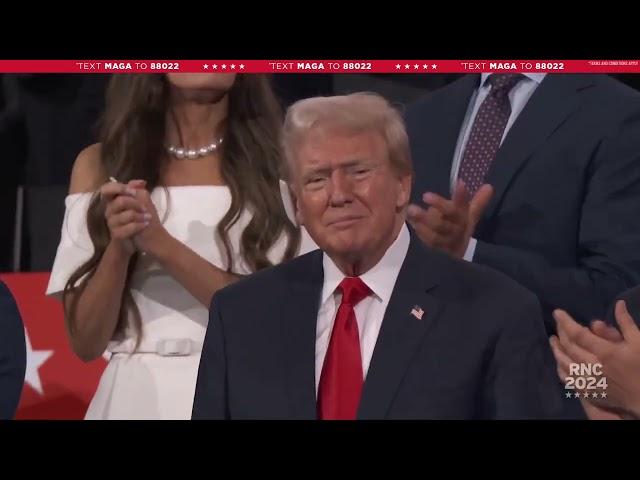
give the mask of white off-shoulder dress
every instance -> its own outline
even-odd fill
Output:
[[[87,412],[85,419],[190,419],[201,350],[208,321],[208,308],[201,304],[178,282],[148,255],[142,255],[132,276],[131,291],[143,321],[143,335],[140,347],[134,352],[135,341],[131,331],[127,331],[119,338],[113,338],[108,347],[109,360]],[[216,232],[216,227],[227,211],[231,202],[230,190],[225,186],[178,186],[155,189],[150,195],[168,232],[208,261],[223,269],[227,268],[226,255]],[[66,210],[58,249],[47,290],[47,295],[60,296],[71,274],[93,254],[93,247],[87,231],[86,216],[92,193],[71,194],[65,200]],[[251,273],[240,252],[240,239],[242,232],[251,219],[251,214],[246,210],[229,232],[233,261],[233,272],[245,275]],[[280,262],[287,246],[284,234],[268,253],[273,263]],[[303,229],[300,254],[315,249],[315,245]],[[292,216],[290,203],[282,188],[288,213]]]

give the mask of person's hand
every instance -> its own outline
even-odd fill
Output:
[[[110,232],[111,243],[128,258],[136,251],[133,242],[133,237],[147,227],[151,216],[138,197],[138,191],[144,191],[145,182],[141,180],[134,180],[125,185],[117,182],[110,182],[103,185],[100,189],[100,200],[105,203],[105,219]]]
[[[558,373],[566,379],[570,372],[569,363],[602,364],[603,375],[606,380],[605,398],[588,399],[595,406],[617,413],[640,417],[640,331],[627,310],[624,302],[620,301],[616,303],[615,314],[620,331],[616,333],[602,322],[594,322],[591,330],[578,324],[565,312],[558,310],[554,313],[558,327],[558,337],[551,340],[558,365]]]
[[[600,320],[596,320],[591,323],[590,329],[593,333],[606,340],[616,343],[620,342],[624,340],[618,329],[614,327],[607,325],[604,321]]]
[[[588,418],[594,420],[618,420],[622,419],[620,414],[610,410],[601,405],[597,405],[590,400],[583,397],[585,390],[577,392],[581,395],[580,400],[582,406]],[[575,362],[567,356],[562,347],[557,336],[552,336],[550,339],[551,348],[557,364],[557,373],[561,382],[565,383],[569,376],[569,365]]]
[[[619,413],[617,412],[595,404],[588,400],[581,398],[580,401],[583,408],[588,419],[593,420],[623,420],[625,417],[623,413]]]
[[[162,249],[169,235],[161,222],[156,208],[151,199],[150,193],[144,188],[136,189],[136,200],[140,202],[146,213],[145,215],[146,227],[136,233],[133,237],[133,244],[137,250],[143,253],[148,253],[157,257]]]
[[[456,184],[452,198],[448,200],[436,194],[428,192],[423,195],[422,199],[425,204],[429,205],[429,209],[424,209],[417,205],[413,204],[408,207],[408,220],[418,236],[426,245],[442,250],[458,258],[463,258],[468,245],[477,225],[493,194],[493,188],[487,184],[482,186],[469,202],[469,196],[464,182],[459,180]]]

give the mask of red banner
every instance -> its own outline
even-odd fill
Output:
[[[21,419],[82,419],[97,387],[100,376],[107,362],[101,358],[87,364],[78,359],[70,348],[64,325],[62,306],[58,300],[46,297],[45,293],[49,277],[49,273],[26,273],[24,274],[4,274],[0,275],[15,297],[24,322],[27,345],[27,367],[24,386],[16,418]]]
[[[421,59],[373,60],[354,59],[350,60],[205,60],[0,60],[0,73],[170,73],[174,72],[189,73],[213,72],[220,73],[399,73],[403,74],[493,72],[549,73],[640,73],[640,61],[633,59],[603,60],[428,60]]]

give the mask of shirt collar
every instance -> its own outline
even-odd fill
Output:
[[[387,250],[379,262],[369,270],[360,276],[361,280],[366,284],[377,297],[383,301],[389,301],[394,288],[396,280],[407,253],[410,241],[410,235],[406,224],[403,225],[396,239]],[[324,304],[335,291],[341,282],[346,276],[335,264],[331,258],[324,252],[323,258],[324,282],[321,297],[321,304]]]

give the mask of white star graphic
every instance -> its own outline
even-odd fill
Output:
[[[418,64],[414,64],[414,69],[418,69],[419,67],[419,65]]]
[[[428,65],[427,64],[423,64],[423,69],[428,69]]]
[[[578,392],[574,393],[574,398],[580,398],[580,394],[581,393]]]
[[[206,71],[208,68],[208,64],[204,64],[203,67]]]
[[[218,67],[218,66],[217,64],[213,64],[212,67],[215,71]]]
[[[41,395],[44,394],[38,370],[54,353],[52,350],[33,350],[31,344],[27,331],[25,330],[27,362],[25,376],[25,382],[27,383]]]
[[[566,392],[566,398],[571,398],[572,394],[571,392]]]
[[[400,64],[396,64],[396,67],[395,65],[396,69],[400,69],[401,68]]]
[[[231,67],[231,69],[235,69],[236,65],[234,64],[232,64]]]
[[[222,69],[226,69],[227,65],[226,67],[226,64],[223,64],[222,67]]]
[[[437,68],[437,64],[432,64],[432,69],[436,69]]]
[[[409,67],[409,64],[405,64],[404,68],[407,69],[409,69],[410,65]]]
[[[607,396],[606,392],[603,392],[600,394],[601,398],[607,398]]]
[[[241,70],[245,68],[245,65],[244,64],[240,64],[239,66]]]
[[[595,392],[594,391],[591,395],[592,398],[597,398],[598,396],[599,395]]]

